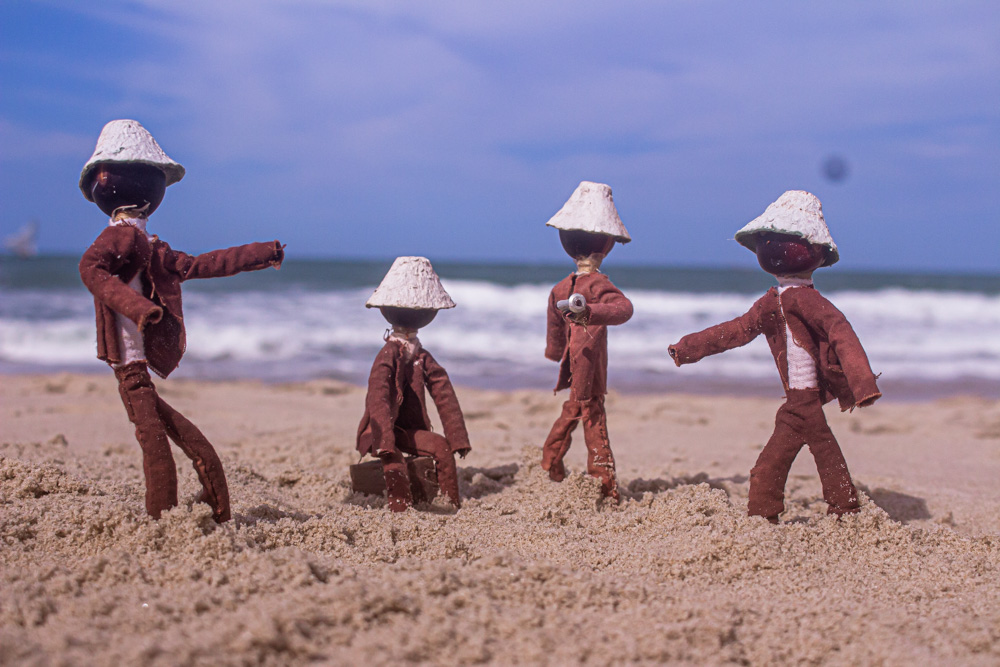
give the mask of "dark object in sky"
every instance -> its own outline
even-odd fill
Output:
[[[843,157],[834,154],[826,157],[822,162],[821,171],[824,177],[831,182],[838,183],[844,182],[849,174],[849,165]]]

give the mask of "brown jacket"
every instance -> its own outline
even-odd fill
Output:
[[[98,358],[112,364],[121,362],[115,312],[119,313],[137,323],[143,335],[148,367],[164,378],[177,367],[185,351],[186,342],[182,311],[181,282],[188,279],[221,277],[281,264],[284,254],[280,242],[254,243],[192,256],[172,249],[157,237],[147,238],[144,232],[131,225],[108,226],[84,254],[79,267],[82,281],[95,297]],[[127,284],[142,271],[142,294],[134,290]]]
[[[547,316],[547,335],[545,357],[560,362],[560,373],[554,392],[570,387],[572,400],[586,400],[607,394],[607,326],[621,324],[629,320],[633,313],[632,303],[611,282],[606,275],[597,272],[581,275],[571,274],[556,285],[550,293]],[[556,306],[557,301],[568,299],[572,293],[581,293],[587,301],[585,325],[569,321]]]
[[[394,429],[399,428],[405,430],[432,430],[426,404],[425,385],[429,390],[441,420],[445,436],[453,453],[467,452],[471,449],[462,411],[446,371],[423,347],[419,347],[410,360],[406,360],[404,344],[394,339],[389,339],[377,355],[370,374],[365,411],[358,430],[357,449],[362,455],[396,451]]]
[[[837,398],[842,411],[852,409],[865,401],[870,402],[881,396],[864,349],[846,317],[813,287],[793,287],[779,296],[777,288],[772,288],[752,306],[747,313],[735,319],[683,337],[677,344],[671,346],[678,364],[694,363],[704,357],[747,344],[761,333],[765,335],[778,369],[784,388],[788,391],[787,345],[785,319],[796,343],[807,351],[817,365],[817,374],[823,404]]]

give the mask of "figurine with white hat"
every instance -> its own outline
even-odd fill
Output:
[[[453,308],[455,304],[443,287],[430,262],[424,257],[399,257],[394,262],[381,283],[366,303],[367,308],[378,308],[393,329],[386,336],[386,343],[377,355],[370,374],[364,414],[358,429],[357,447],[362,456],[371,455],[380,459],[389,509],[395,512],[404,511],[415,503],[413,488],[419,491],[420,485],[410,478],[410,469],[406,457],[431,457],[436,471],[436,483],[456,508],[461,506],[454,455],[465,456],[471,449],[463,415],[454,390],[446,371],[422,345],[417,337],[418,330],[431,322],[439,310]],[[444,434],[434,433],[428,415],[425,389],[429,391],[439,414]],[[355,474],[360,465],[352,471],[356,490],[365,491]]]
[[[618,501],[619,495],[614,460],[608,435],[604,403],[607,373],[607,327],[627,322],[633,314],[632,304],[599,269],[603,261],[616,242],[626,243],[631,240],[618,214],[609,185],[583,181],[561,209],[546,224],[558,229],[561,243],[576,265],[576,270],[556,285],[550,293],[547,314],[546,358],[560,363],[560,374],[554,391],[570,388],[570,395],[544,443],[541,466],[553,481],[562,481],[566,474],[563,460],[571,445],[572,433],[582,419],[587,453],[587,473],[601,481],[603,495]]]
[[[114,120],[104,126],[94,152],[81,171],[79,186],[86,199],[95,203],[111,220],[80,260],[80,274],[85,285],[94,294],[97,329],[97,357],[113,366],[122,399],[142,450],[146,489],[145,505],[148,514],[159,519],[161,512],[177,505],[177,477],[168,437],[190,458],[203,488],[199,500],[211,505],[216,522],[226,522],[231,516],[228,488],[219,455],[199,429],[159,397],[149,375],[148,368],[165,378],[178,366],[186,346],[180,282],[190,279],[229,276],[240,272],[281,266],[284,255],[283,246],[277,241],[254,243],[193,256],[177,251],[147,230],[148,219],[161,203],[167,187],[183,179],[185,168],[168,157],[141,123],[133,120]]]
[[[774,432],[751,470],[748,509],[751,516],[761,516],[776,524],[784,507],[784,489],[791,464],[803,445],[808,445],[816,461],[829,513],[838,516],[859,511],[858,496],[841,450],[826,421],[822,406],[836,397],[842,410],[869,406],[881,396],[864,350],[846,317],[815,289],[811,276],[816,269],[836,263],[840,257],[826,225],[819,199],[806,191],[787,191],[760,215],[737,232],[735,240],[755,253],[761,267],[779,281],[741,317],[686,336],[668,349],[677,366],[695,362],[704,357],[747,344],[763,333],[777,365],[787,398],[777,413]]]

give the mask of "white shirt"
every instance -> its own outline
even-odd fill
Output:
[[[796,342],[789,327],[782,306],[782,318],[785,323],[787,363],[788,367],[788,384],[790,389],[814,389],[818,387],[816,363],[805,349]],[[780,297],[787,289],[802,287],[812,287],[813,281],[809,279],[786,277],[778,276],[779,307],[781,303]]]
[[[119,349],[121,361],[115,366],[118,367],[138,361],[146,361],[143,336],[137,324],[130,319],[116,312],[115,316],[119,337]],[[109,226],[131,225],[137,228],[149,238],[151,237],[146,230],[146,218],[125,218],[117,220],[111,219]],[[142,293],[142,283],[141,279],[142,271],[139,271],[127,285],[137,292]]]

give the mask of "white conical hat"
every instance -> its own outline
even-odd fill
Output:
[[[624,244],[631,240],[629,235],[619,216],[613,201],[611,188],[606,184],[584,181],[583,180],[563,206],[546,224],[560,230],[578,230],[607,235]]]
[[[415,309],[433,309],[437,310],[452,308],[456,305],[443,287],[429,260],[423,257],[405,256],[396,259],[380,284],[366,303],[366,307],[395,307]]]
[[[98,139],[94,153],[84,166],[81,173],[79,186],[85,197],[92,202],[92,194],[88,191],[90,171],[98,165],[104,163],[135,163],[152,165],[161,169],[166,174],[166,185],[170,185],[182,179],[186,170],[179,164],[167,156],[149,132],[138,121],[123,119],[110,121],[104,127]]]
[[[734,240],[752,251],[756,252],[756,233],[773,232],[798,236],[813,244],[822,245],[828,247],[827,258],[823,266],[829,266],[839,261],[839,252],[830,234],[823,215],[821,202],[814,194],[800,190],[791,190],[785,192],[760,215],[737,232]]]

